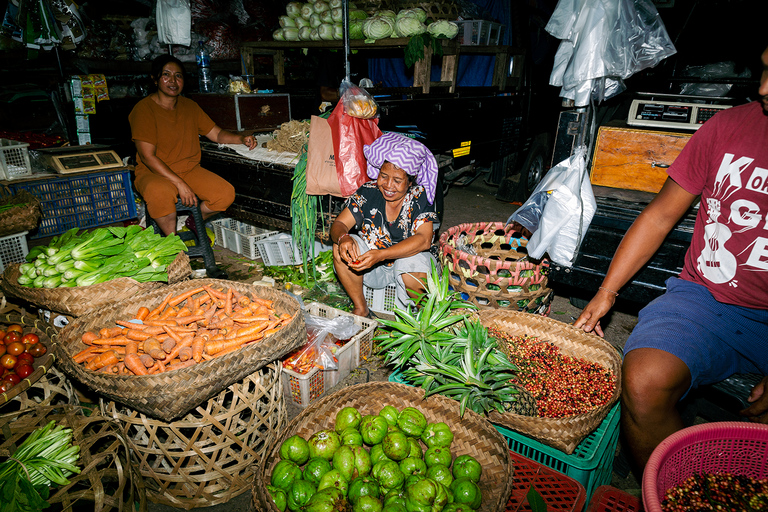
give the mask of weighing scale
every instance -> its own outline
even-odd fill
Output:
[[[103,145],[85,145],[81,146],[70,146],[58,148],[48,148],[38,150],[39,154],[45,158],[51,168],[60,174],[69,174],[73,173],[121,168],[125,167],[122,161],[116,152]]]
[[[697,130],[707,120],[720,111],[733,106],[723,103],[731,100],[731,98],[664,94],[638,93],[642,97],[632,100],[626,124],[636,126],[691,130]]]

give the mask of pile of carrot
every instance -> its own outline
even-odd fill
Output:
[[[244,346],[262,340],[288,324],[293,317],[287,313],[279,314],[273,309],[273,301],[243,294],[233,288],[219,289],[207,285],[188,290],[178,295],[168,294],[159,306],[152,309],[141,305],[131,320],[116,321],[117,326],[101,328],[99,332],[87,331],[80,338],[87,347],[73,356],[74,361],[89,370],[118,375],[150,375],[187,367],[238,350]]]

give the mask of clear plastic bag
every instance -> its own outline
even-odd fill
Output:
[[[305,312],[304,314],[308,339],[307,343],[287,357],[283,363],[285,367],[298,373],[305,374],[315,367],[325,370],[338,370],[338,361],[335,355],[339,348],[347,341],[357,334],[361,329],[350,317],[342,315],[332,319],[321,317]]]
[[[340,86],[340,97],[344,107],[345,113],[353,117],[361,119],[371,119],[378,116],[378,105],[372,96],[364,89],[345,79]]]

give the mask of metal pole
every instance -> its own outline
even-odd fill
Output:
[[[346,81],[350,81],[350,68],[349,57],[350,53],[349,32],[349,0],[342,0],[343,22],[343,29],[344,51],[345,79]]]

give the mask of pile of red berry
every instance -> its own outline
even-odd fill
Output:
[[[40,342],[38,335],[32,332],[25,334],[22,325],[13,324],[0,329],[0,378],[0,393],[4,393],[30,375],[34,370],[33,366],[35,359],[43,356],[47,350],[44,344]]]
[[[768,479],[756,479],[751,477],[729,473],[722,473],[710,474],[704,473],[691,476],[678,485],[668,490],[665,494],[661,507],[664,512],[742,511],[768,511]]]
[[[517,377],[513,383],[529,392],[535,398],[539,417],[558,418],[582,414],[608,403],[613,395],[616,388],[614,376],[608,368],[596,363],[563,354],[557,346],[550,342],[528,335],[516,336],[508,334],[491,327],[488,334],[509,345],[509,360],[518,367]]]

